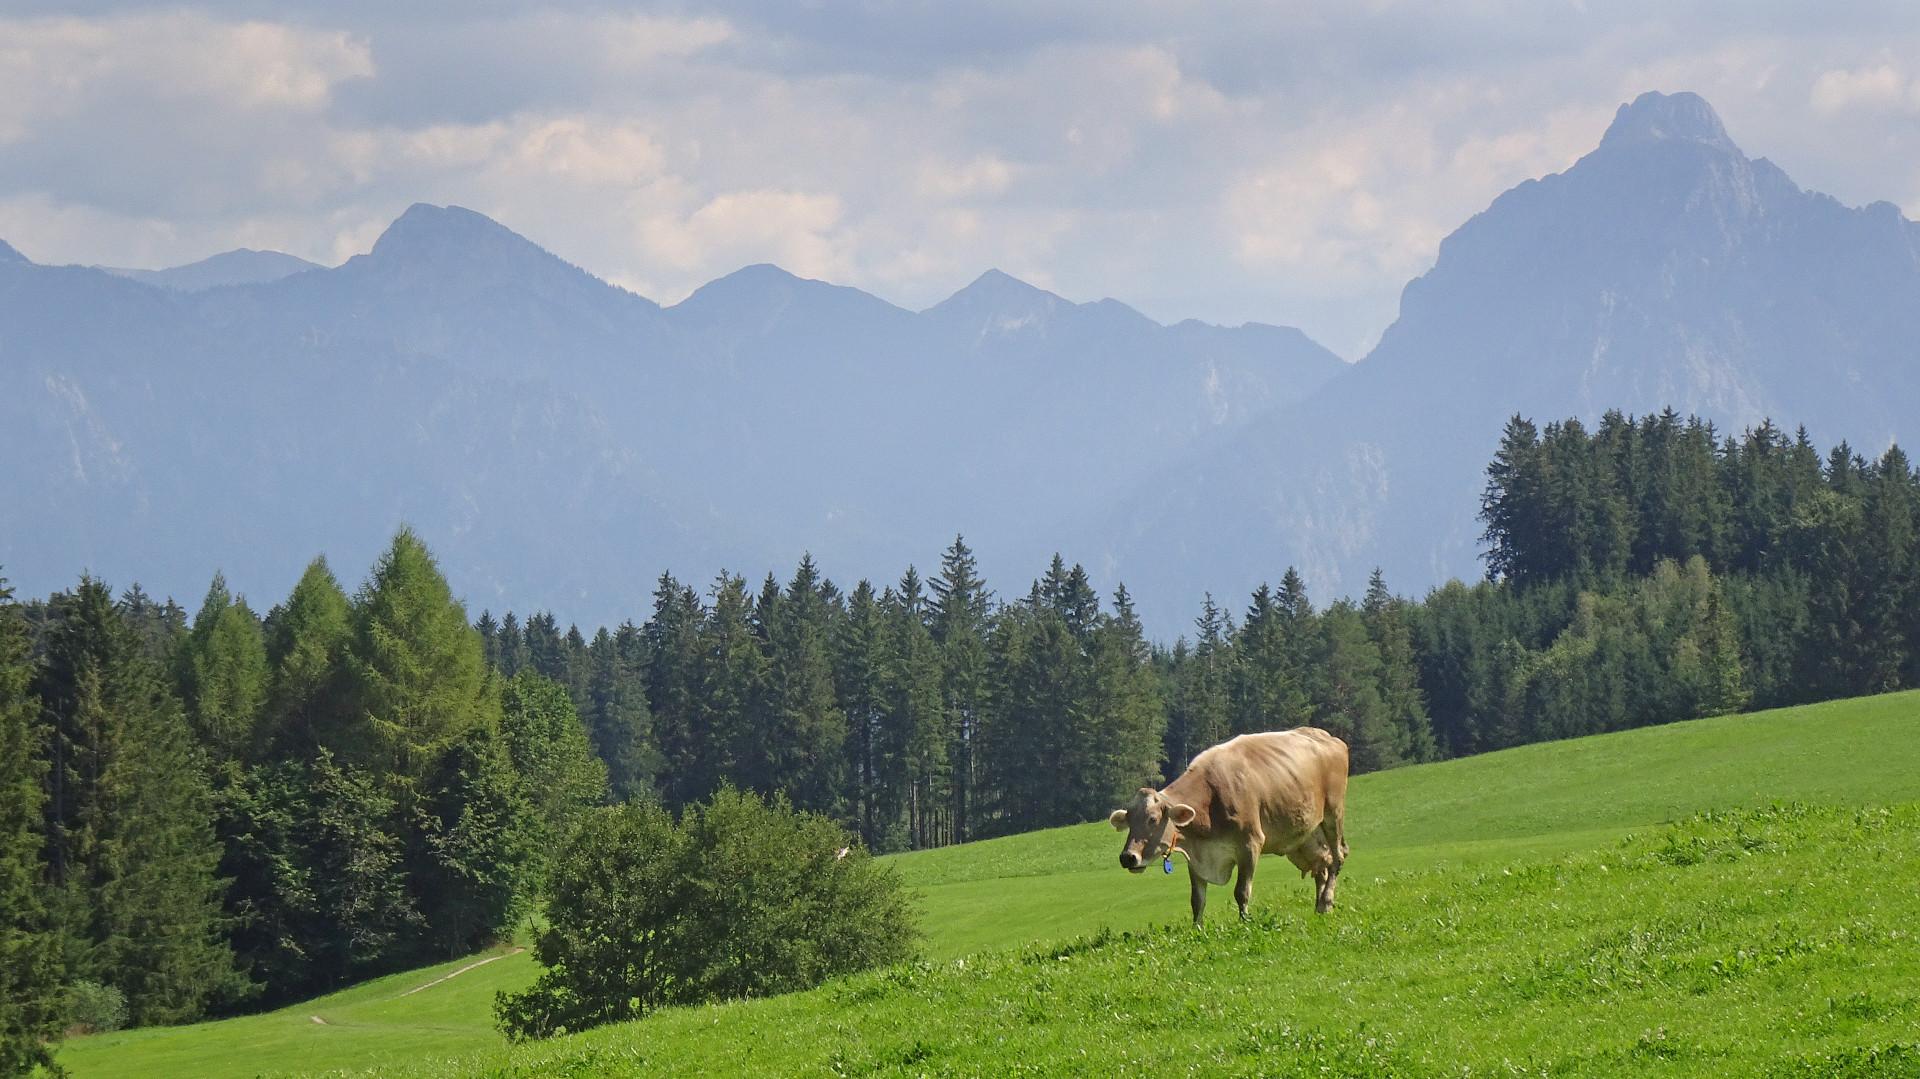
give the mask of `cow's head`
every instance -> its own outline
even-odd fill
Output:
[[[1127,808],[1115,810],[1108,819],[1115,829],[1128,832],[1128,837],[1119,857],[1121,866],[1135,873],[1141,872],[1152,862],[1169,856],[1179,837],[1179,829],[1191,823],[1197,814],[1190,805],[1173,802],[1152,788],[1142,787]]]

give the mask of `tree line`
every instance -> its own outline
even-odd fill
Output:
[[[318,558],[284,601],[261,618],[217,576],[195,617],[132,588],[115,601],[106,583],[84,576],[75,590],[23,605],[0,599],[0,892],[0,949],[5,950],[2,1074],[19,1074],[63,1028],[175,1023],[309,995],[359,978],[465,954],[509,932],[541,885],[545,858],[583,812],[606,799],[606,780],[564,689],[533,675],[503,680],[485,663],[480,640],[421,540],[403,529],[352,597]]]
[[[1454,581],[1430,593],[1409,620],[1436,742],[1447,756],[1726,712],[1872,694],[1920,684],[1920,587],[1920,477],[1898,445],[1869,460],[1842,441],[1822,456],[1802,429],[1790,437],[1770,423],[1724,438],[1707,422],[1668,411],[1636,419],[1609,411],[1591,433],[1573,418],[1540,426],[1516,415],[1506,426],[1482,499],[1488,580],[1470,586]]]
[[[1317,608],[1290,568],[1236,609],[1206,599],[1190,634],[1167,646],[1147,642],[1124,587],[1105,599],[1059,557],[1021,594],[997,596],[957,538],[933,575],[840,589],[804,557],[786,582],[721,573],[702,589],[662,574],[646,617],[586,635],[546,614],[469,617],[418,538],[403,530],[352,596],[319,559],[264,617],[216,577],[197,613],[91,579],[46,599],[0,605],[0,1065],[10,1068],[79,1013],[121,1008],[133,1023],[171,1022],[271,1003],[471,949],[507,931],[547,880],[544,859],[594,804],[640,802],[678,815],[732,787],[836,820],[875,852],[920,848],[1099,818],[1137,787],[1171,778],[1200,750],[1241,732],[1317,724],[1348,740],[1360,772],[1547,739],[1920,685],[1919,477],[1896,446],[1869,461],[1842,444],[1825,454],[1767,424],[1724,439],[1705,421],[1665,414],[1507,426],[1484,488],[1486,580],[1448,583],[1418,601],[1393,595],[1376,572],[1363,597]]]

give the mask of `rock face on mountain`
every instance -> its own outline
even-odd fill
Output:
[[[588,624],[644,617],[661,571],[702,583],[719,570],[787,572],[806,550],[837,578],[886,577],[933,561],[955,533],[965,532],[992,579],[1016,587],[1069,538],[1071,528],[1194,444],[1314,390],[1346,365],[1295,330],[1159,325],[1118,303],[1074,304],[995,272],[926,313],[759,265],[713,282],[670,309],[602,282],[478,213],[421,205],[405,212],[367,253],[337,267],[234,280],[132,278],[91,268],[36,266],[0,243],[0,422],[7,467],[0,471],[0,571],[28,596],[70,585],[81,570],[191,601],[218,567],[238,589],[277,599],[313,554],[325,551],[345,576],[359,574],[401,520],[416,526],[474,608],[548,609]]]
[[[1145,483],[1088,538],[1106,541],[1108,571],[1126,578],[1164,620],[1197,607],[1203,587],[1232,598],[1297,564],[1320,600],[1359,591],[1376,565],[1395,589],[1417,593],[1452,576],[1478,577],[1478,499],[1503,423],[1516,412],[1542,422],[1574,416],[1591,425],[1604,411],[1698,413],[1732,434],[1769,418],[1789,429],[1802,424],[1821,445],[1845,439],[1867,452],[1920,437],[1920,228],[1885,202],[1856,209],[1799,188],[1773,163],[1745,158],[1706,102],[1694,95],[1649,93],[1622,107],[1598,147],[1563,173],[1520,184],[1443,241],[1434,268],[1405,287],[1400,314],[1373,352],[1305,403],[1273,412]]]

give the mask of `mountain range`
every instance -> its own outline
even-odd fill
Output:
[[[1403,593],[1479,573],[1477,507],[1485,468],[1508,416],[1596,419],[1603,410],[1697,412],[1731,434],[1766,418],[1871,452],[1915,436],[1920,344],[1920,229],[1886,202],[1850,209],[1738,150],[1705,100],[1650,93],[1621,108],[1598,147],[1566,170],[1510,189],[1443,241],[1433,268],[1406,286],[1399,316],[1369,356],[1348,365],[1293,328],[1157,323],[1115,300],[1077,304],[994,271],[924,312],[767,266],[746,267],[666,307],[603,282],[481,215],[453,207],[413,206],[364,254],[330,269],[269,252],[240,251],[163,272],[34,265],[0,242],[0,568],[24,595],[67,586],[81,570],[191,601],[218,567],[239,590],[279,598],[311,555],[324,551],[351,582],[402,520],[421,531],[473,609],[547,609],[588,626],[644,616],[660,572],[701,583],[720,570],[787,573],[805,551],[842,584],[928,567],[963,532],[995,587],[1018,595],[1055,550],[1084,563],[1104,588],[1125,581],[1156,637],[1183,633],[1208,590],[1228,606],[1295,564],[1318,600],[1358,591],[1376,566]]]
[[[424,535],[473,609],[550,609],[589,626],[645,616],[660,572],[703,584],[719,571],[787,573],[808,550],[835,579],[893,578],[914,562],[925,568],[962,532],[1001,582],[1029,579],[1072,539],[1071,522],[1094,519],[1138,478],[1278,404],[1305,397],[1346,365],[1295,329],[1159,324],[1114,301],[1078,305],[994,271],[924,313],[762,265],[716,280],[669,308],[603,282],[477,213],[417,204],[393,223],[368,252],[332,269],[239,251],[167,272],[40,266],[0,247],[0,419],[6,459],[0,478],[0,568],[24,595],[67,586],[81,570],[191,602],[218,568],[238,590],[278,598],[312,555],[324,551],[351,582],[403,521]]]

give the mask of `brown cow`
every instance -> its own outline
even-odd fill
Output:
[[[1196,926],[1202,921],[1208,883],[1225,886],[1235,865],[1240,869],[1234,895],[1242,918],[1248,916],[1253,872],[1260,854],[1280,853],[1316,882],[1316,910],[1323,913],[1333,908],[1337,878],[1348,850],[1344,837],[1344,801],[1348,778],[1348,747],[1343,741],[1317,728],[1302,727],[1291,731],[1245,734],[1196,755],[1182,776],[1161,791],[1142,787],[1130,806],[1110,814],[1112,826],[1129,833],[1119,864],[1137,874],[1154,861],[1170,858],[1176,848],[1186,856],[1191,884],[1191,905]]]

